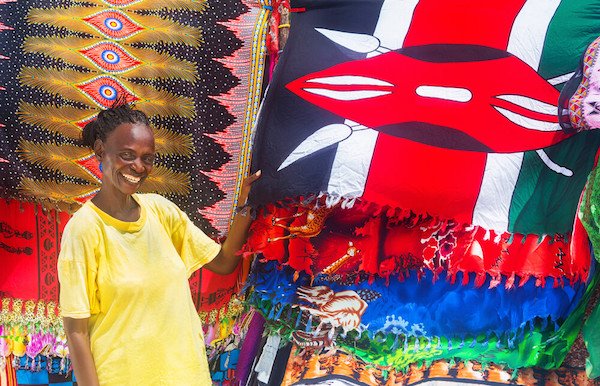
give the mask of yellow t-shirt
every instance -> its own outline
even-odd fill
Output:
[[[174,203],[156,194],[137,194],[133,196],[141,207],[140,219],[135,222],[123,222],[108,215],[89,201],[77,211],[66,226],[62,239],[58,267],[62,316],[74,318],[89,318],[91,348],[101,386],[148,385],[211,385],[200,320],[192,300],[187,278],[197,269],[209,262],[219,253],[220,246],[198,229]]]

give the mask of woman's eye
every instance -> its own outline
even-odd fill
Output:
[[[124,160],[134,160],[135,158],[135,156],[131,153],[122,153],[121,156]]]
[[[148,164],[153,164],[155,160],[155,157],[153,156],[147,156],[143,158],[144,162]]]

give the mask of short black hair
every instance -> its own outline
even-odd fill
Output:
[[[124,123],[138,123],[143,124],[149,127],[150,125],[148,118],[144,112],[135,109],[129,104],[123,103],[111,107],[105,110],[100,111],[96,119],[86,124],[82,131],[82,139],[83,145],[88,147],[93,148],[96,140],[99,139],[105,141],[108,135],[120,125]]]

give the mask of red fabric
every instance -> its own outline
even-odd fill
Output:
[[[240,264],[233,273],[226,275],[220,275],[212,272],[206,269],[201,269],[200,278],[200,301],[198,305],[198,310],[207,312],[220,309],[228,304],[232,294],[236,293],[238,289],[238,281],[242,264]]]
[[[555,106],[557,102],[558,92],[525,63],[513,56],[493,57],[495,51],[488,51],[492,59],[477,61],[425,61],[414,58],[416,50],[412,54],[407,51],[391,52],[369,59],[347,62],[301,77],[286,85],[289,89],[304,99],[336,114],[381,132],[377,140],[363,197],[367,201],[398,207],[445,218],[452,218],[465,223],[472,223],[473,213],[486,167],[487,151],[500,152],[518,152],[546,147],[557,143],[569,137],[561,131],[546,131],[526,129],[506,118],[500,111],[505,111],[552,124],[558,117],[528,110],[502,99],[506,96],[532,98]],[[424,85],[440,88],[457,87],[470,90],[469,100],[462,102],[419,96],[413,91]],[[357,100],[340,100],[311,92],[316,87],[335,92],[359,91],[369,88],[389,93],[376,98],[364,98]],[[388,82],[390,86],[341,85],[320,84],[319,79],[346,75],[361,76]],[[445,46],[436,51],[420,47],[418,54],[442,59],[447,52],[460,56],[462,51],[455,47]],[[501,76],[491,74],[511,73],[512,81],[508,82]],[[402,72],[387,70],[399,67],[408,69]],[[413,106],[409,109],[399,109],[398,106]],[[394,178],[390,179],[390,170],[394,170]],[[487,130],[480,130],[483,123]]]
[[[0,268],[0,296],[27,299],[58,300],[58,280],[56,270],[56,266],[62,232],[70,216],[66,213],[53,210],[44,211],[40,205],[12,200],[7,201],[3,200],[0,203]]]
[[[281,213],[282,209],[271,205],[261,211],[252,226],[246,252],[252,252],[253,245],[261,247],[253,252],[269,251],[263,255],[263,260],[273,260],[299,271],[314,275],[321,273],[329,275],[337,274],[346,275],[360,271],[372,277],[376,275],[387,278],[397,276],[400,280],[412,271],[421,275],[427,270],[434,272],[434,281],[442,271],[446,271],[449,280],[454,282],[459,272],[463,274],[463,285],[474,279],[476,286],[481,286],[489,278],[491,287],[503,284],[508,288],[518,285],[524,285],[530,278],[536,280],[536,285],[543,286],[550,277],[555,285],[561,285],[565,278],[573,282],[588,280],[591,257],[589,247],[584,247],[580,239],[570,240],[560,235],[546,236],[512,234],[508,233],[498,234],[479,227],[468,227],[453,221],[441,221],[431,217],[423,218],[394,211],[386,212],[373,210],[373,206],[359,203],[352,209],[331,208],[319,233],[310,235],[300,232],[312,222],[307,217],[297,216],[285,229],[280,222],[274,223],[274,213]],[[289,209],[298,213],[311,209],[304,206]],[[272,238],[264,236],[276,232],[280,237]],[[570,249],[576,246],[576,254]]]

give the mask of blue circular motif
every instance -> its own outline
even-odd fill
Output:
[[[116,64],[120,62],[120,57],[118,53],[112,50],[103,50],[101,54],[102,59],[106,62],[110,64]]]
[[[104,21],[104,25],[109,29],[113,31],[120,31],[123,27],[123,25],[121,21],[116,18],[115,18],[109,17],[111,18],[106,18]]]
[[[118,94],[117,90],[113,87],[108,85],[103,85],[99,87],[99,92],[102,97],[108,100],[114,100],[116,99]]]

